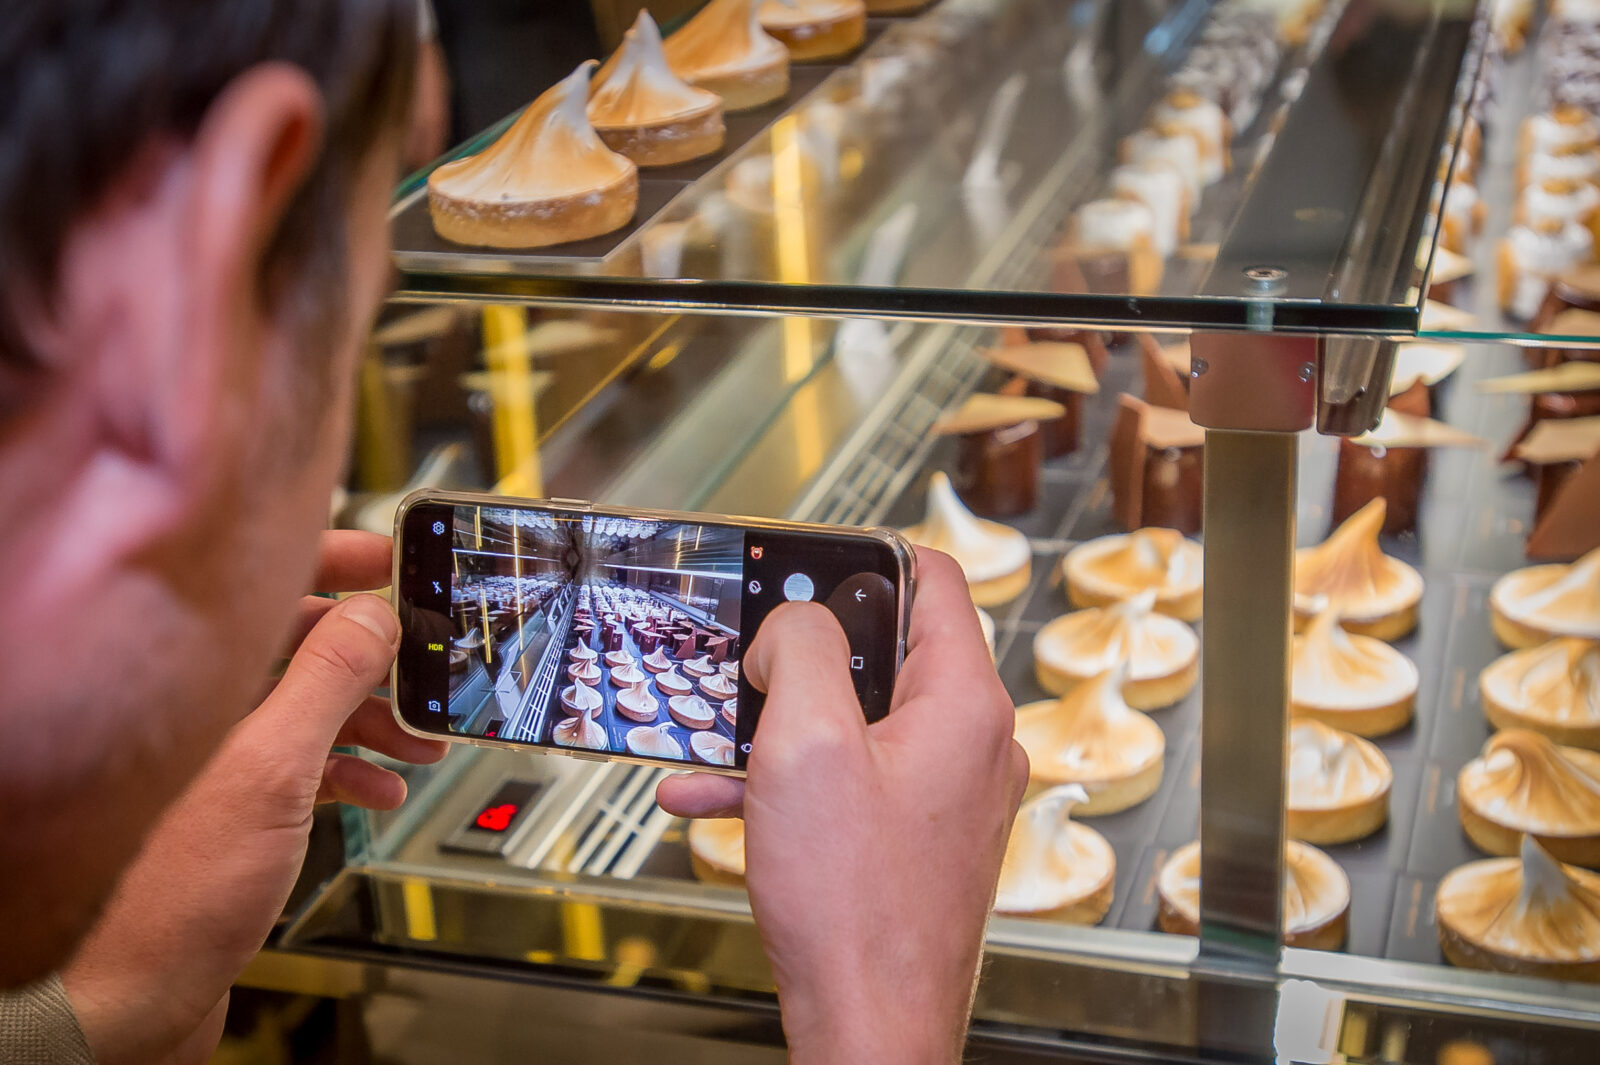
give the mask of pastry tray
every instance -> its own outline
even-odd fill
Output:
[[[864,44],[847,56],[824,62],[798,62],[791,64],[789,90],[783,98],[754,110],[725,115],[725,140],[722,149],[707,156],[670,167],[640,168],[638,206],[629,224],[599,237],[525,251],[459,245],[439,237],[431,223],[425,182],[402,197],[391,211],[394,259],[400,270],[433,273],[488,273],[542,275],[558,264],[600,264],[611,258],[637,234],[649,226],[677,196],[726,162],[816,89],[837,70],[851,62],[898,19],[876,17],[868,20]],[[496,135],[514,119],[512,115],[491,129]]]
[[[1405,730],[1374,740],[1395,769],[1389,821],[1377,834],[1352,844],[1322,847],[1348,874],[1353,892],[1347,952],[1374,957],[1441,963],[1432,911],[1436,882],[1453,867],[1481,857],[1459,828],[1454,797],[1455,775],[1492,735],[1477,697],[1477,673],[1502,652],[1489,628],[1486,599],[1493,580],[1508,570],[1528,564],[1521,549],[1535,501],[1532,483],[1494,460],[1526,414],[1523,397],[1479,394],[1472,382],[1524,368],[1520,355],[1510,348],[1470,346],[1462,369],[1436,389],[1436,417],[1486,439],[1483,449],[1431,453],[1419,514],[1419,533],[1384,538],[1385,551],[1416,566],[1426,579],[1419,627],[1396,646],[1416,662],[1422,677],[1415,719]],[[1044,465],[1039,504],[1032,513],[1005,522],[1027,533],[1034,545],[1033,582],[1027,594],[995,611],[999,673],[1017,705],[1048,697],[1034,678],[1032,640],[1043,624],[1069,610],[1059,577],[1061,560],[1071,545],[1122,530],[1111,518],[1107,443],[1120,391],[1140,392],[1138,348],[1125,341],[1115,346],[1099,396],[1085,398],[1079,451]],[[1148,801],[1114,816],[1081,819],[1106,837],[1119,856],[1114,898],[1103,927],[1149,931],[1157,926],[1156,876],[1172,852],[1198,835],[1200,790],[1199,689],[1175,706],[1150,713],[1168,737],[1163,785]],[[1328,532],[1338,441],[1308,433],[1301,440],[1298,522],[1301,545],[1318,543]],[[890,511],[888,523],[905,526],[920,520],[928,471],[954,467],[954,445],[936,445],[928,466]]]

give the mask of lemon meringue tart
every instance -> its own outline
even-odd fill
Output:
[[[1571,637],[1563,637],[1500,657],[1480,674],[1479,685],[1485,715],[1496,728],[1523,728],[1533,730],[1560,744],[1600,751],[1600,641]]]
[[[1176,530],[1163,528],[1142,528],[1129,533],[1096,538],[1071,549],[1064,559],[1063,570],[1068,598],[1077,607],[1109,606],[1149,589],[1156,591],[1154,609],[1183,621],[1195,621],[1201,616],[1203,569],[1202,548]]]
[[[1082,786],[1064,785],[1045,792],[1022,805],[1013,824],[1000,873],[994,908],[996,913],[1053,919],[1075,924],[1092,925],[1103,920],[1113,900],[1116,859],[1112,847],[1098,831],[1070,820],[1071,810],[1088,799]]]
[[[1385,756],[1372,742],[1313,720],[1299,720],[1290,726],[1287,795],[1287,834],[1292,838],[1323,845],[1351,842],[1375,833],[1386,822],[1394,772]]]
[[[692,86],[718,93],[727,112],[751,110],[784,96],[788,92],[790,55],[786,46],[763,30],[758,13],[758,0],[710,0],[691,20],[664,41],[664,53],[672,71]]]
[[[559,699],[568,715],[580,715],[592,710],[598,709],[604,705],[604,700],[598,691],[578,680],[563,690]]]
[[[633,728],[626,734],[625,741],[628,752],[634,756],[679,761],[683,760],[684,754],[682,747],[670,733],[671,723],[663,723],[655,726],[641,726]]]
[[[859,47],[865,38],[866,8],[864,0],[763,0],[757,11],[762,28],[786,46],[792,59],[797,61],[816,60],[844,55]]]
[[[1286,842],[1283,914],[1286,946],[1334,951],[1343,944],[1347,931],[1351,892],[1348,877],[1334,860],[1313,846],[1292,839]],[[1160,900],[1158,924],[1163,931],[1186,935],[1198,935],[1201,855],[1198,841],[1179,848],[1163,866],[1158,876],[1157,888]]]
[[[1595,549],[1569,565],[1555,564],[1534,566],[1512,571],[1494,583],[1490,596],[1491,621],[1496,636],[1510,648],[1525,648],[1561,636],[1576,636],[1600,640],[1600,549]]]
[[[700,687],[703,694],[708,698],[720,703],[737,696],[738,690],[738,684],[719,673],[708,677],[700,681]]]
[[[659,702],[651,693],[647,682],[641,681],[618,693],[616,701],[616,709],[620,715],[637,722],[654,722],[658,716]]]
[[[593,662],[578,662],[568,667],[567,672],[570,679],[591,686],[597,686],[601,681],[602,673],[598,665]]]
[[[1126,667],[1119,665],[1094,677],[1060,699],[1029,703],[1016,710],[1015,738],[1029,756],[1031,782],[1036,785],[1082,784],[1087,796],[1079,812],[1083,817],[1114,813],[1145,801],[1159,788],[1164,768],[1165,736],[1154,720],[1129,706],[1120,693],[1126,678]]]
[[[621,46],[596,74],[587,107],[588,116],[601,140],[610,148],[642,167],[673,165],[712,154],[724,145],[723,99],[714,92],[685,83],[668,65],[658,27],[648,12],[643,9],[625,35]]]
[[[1511,728],[1496,734],[1486,744],[1481,755],[1462,768],[1457,781],[1458,812],[1465,832],[1479,848],[1492,855],[1516,855],[1522,835],[1531,835],[1552,855],[1563,862],[1592,867],[1600,866],[1600,753],[1556,744],[1534,732]]]
[[[626,225],[633,217],[638,201],[638,175],[635,163],[605,146],[585,114],[592,59],[536,99],[493,145],[474,155],[439,166],[428,178],[428,196],[433,223],[441,238],[460,244],[507,248],[533,248],[597,237]]]
[[[1320,597],[1339,612],[1342,626],[1349,631],[1386,640],[1400,639],[1415,628],[1424,584],[1420,574],[1407,563],[1384,554],[1378,540],[1388,508],[1381,497],[1369,502],[1345,521],[1322,544],[1296,550],[1294,568],[1295,615],[1298,626],[1310,621]]]
[[[597,721],[600,710],[597,706],[575,717],[567,718],[553,726],[551,738],[554,743],[564,747],[597,750],[605,750],[609,747],[606,731]]]
[[[1015,598],[1026,589],[1031,578],[1031,548],[1025,535],[1005,525],[975,516],[961,502],[944,472],[936,472],[930,480],[924,522],[902,531],[913,543],[947,553],[957,561],[966,577],[973,602],[980,607],[999,606]]]
[[[745,822],[737,818],[716,818],[690,821],[687,836],[693,870],[697,878],[705,882],[743,887],[745,871]]]
[[[610,675],[611,684],[619,688],[629,688],[648,680],[650,676],[633,663],[613,668]]]
[[[669,715],[686,728],[700,730],[712,728],[716,720],[716,711],[701,696],[690,695],[673,697],[668,700]]]
[[[693,684],[674,667],[656,675],[655,681],[660,691],[670,697],[690,695],[693,689]]]
[[[1199,639],[1187,624],[1154,611],[1155,589],[1148,589],[1115,605],[1087,609],[1059,617],[1045,625],[1035,637],[1033,646],[1035,673],[1041,687],[1058,696],[1112,667],[1126,664],[1128,674],[1121,693],[1131,708],[1146,710],[1172,705],[1190,693],[1198,679]]]
[[[731,767],[734,763],[734,746],[733,741],[714,732],[694,732],[689,735],[690,751],[695,760],[712,766]]]
[[[1379,639],[1346,631],[1337,609],[1329,606],[1316,615],[1304,632],[1293,637],[1291,657],[1291,713],[1298,717],[1311,718],[1361,736],[1382,736],[1403,728],[1413,717],[1420,672],[1407,656]]]
[[[1600,874],[1565,865],[1550,856],[1533,838],[1524,836],[1517,857],[1485,859],[1456,868],[1439,883],[1435,905],[1442,952],[1452,964],[1466,968],[1531,975],[1566,981],[1600,982]]]

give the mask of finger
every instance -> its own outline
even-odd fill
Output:
[[[906,660],[896,683],[894,707],[926,697],[931,704],[949,704],[952,691],[970,690],[975,681],[998,684],[992,659],[987,648],[965,578],[956,562],[944,553],[919,548],[917,590],[913,605]]]
[[[405,731],[395,719],[390,700],[385,696],[369,695],[341,727],[335,740],[334,746],[358,746],[395,759],[415,764],[432,764],[443,758],[450,745],[444,741],[422,738]]]
[[[290,657],[297,651],[311,631],[323,617],[337,605],[338,600],[326,596],[316,595],[303,596],[297,607],[297,615],[288,640],[282,652],[282,657]]]
[[[1010,802],[1011,816],[1015,817],[1026,791],[1031,770],[1029,758],[1024,748],[1013,739],[1011,743],[1010,788]]]
[[[253,726],[273,730],[275,745],[291,744],[296,758],[316,757],[318,765],[347,719],[387,677],[399,640],[399,622],[386,600],[364,593],[342,601],[320,620],[290,661],[273,694],[249,720]]]
[[[743,816],[744,781],[735,778],[705,773],[680,773],[666,778],[657,785],[657,802],[661,808],[676,816],[688,818],[715,818]]]
[[[810,602],[789,602],[778,607],[765,618],[742,665],[756,689],[768,693],[757,728],[763,739],[770,743],[775,734],[815,732],[830,726],[858,733],[865,730],[865,720],[849,671],[850,650],[848,641],[836,618],[826,607]]]
[[[316,798],[317,803],[340,802],[366,809],[382,811],[397,809],[404,802],[407,792],[406,784],[398,774],[353,755],[333,754],[328,756]]]
[[[392,541],[390,537],[363,531],[337,530],[322,533],[318,569],[312,590],[327,593],[365,591],[386,587],[391,583]]]

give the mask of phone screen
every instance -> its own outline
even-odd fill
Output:
[[[396,706],[408,725],[432,733],[741,770],[753,744],[764,696],[747,682],[741,667],[743,647],[768,612],[790,599],[822,602],[838,617],[850,642],[850,670],[868,720],[887,714],[900,655],[901,566],[895,550],[878,538],[858,532],[768,530],[710,521],[666,521],[558,508],[423,502],[409,508],[402,529],[400,601],[403,635],[395,689]]]

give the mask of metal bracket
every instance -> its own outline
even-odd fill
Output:
[[[1312,337],[1250,333],[1195,333],[1191,338],[1191,376],[1190,415],[1197,424],[1213,429],[1290,433],[1311,427],[1316,407],[1317,341]]]

